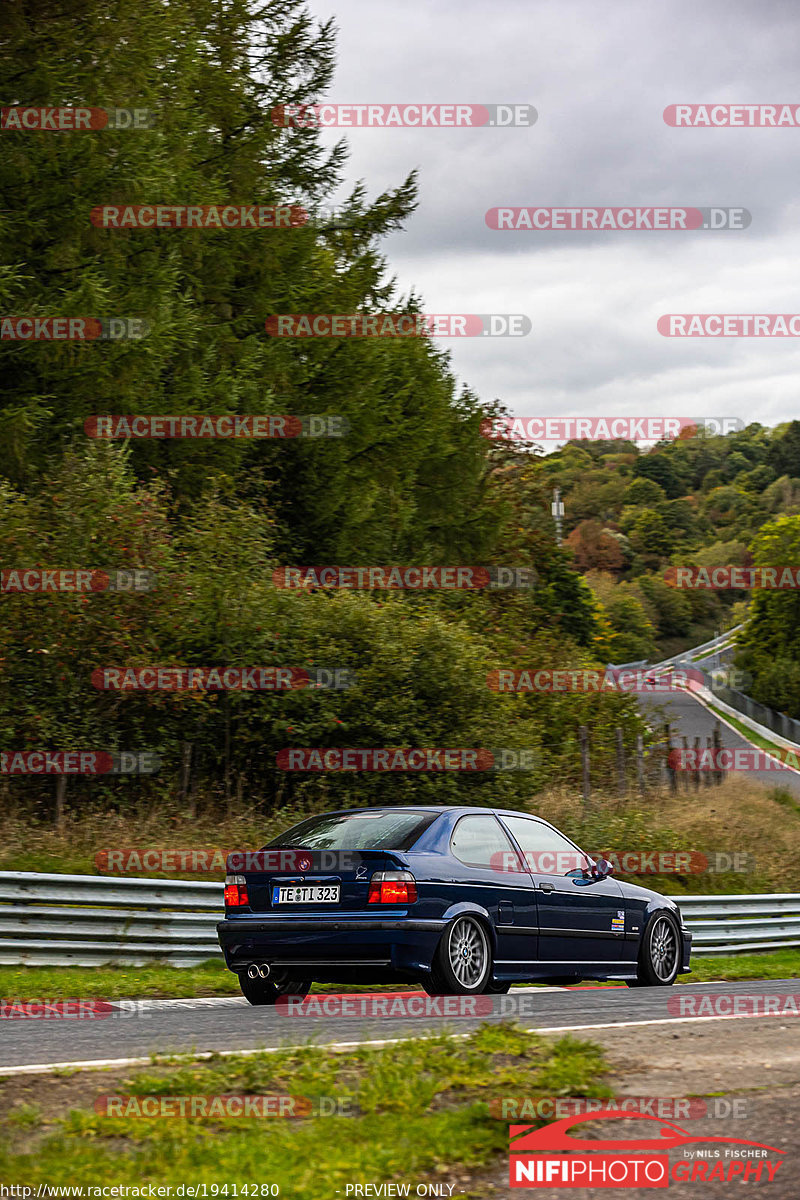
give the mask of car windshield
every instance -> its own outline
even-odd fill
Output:
[[[411,847],[439,814],[419,811],[396,810],[330,814],[312,817],[291,828],[271,841],[264,848],[282,848],[347,850],[405,850]]]

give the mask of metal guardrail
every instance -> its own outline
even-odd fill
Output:
[[[800,743],[800,721],[760,703],[738,690],[722,686],[716,689],[715,693],[719,699],[740,713],[781,737],[791,742]]]
[[[800,744],[800,721],[760,703],[740,691],[714,681],[712,674],[704,667],[689,663],[695,673],[701,676],[706,690],[713,693],[715,699],[725,704],[738,713],[790,743]]]
[[[223,916],[222,884],[156,879],[117,879],[103,876],[0,872],[0,964],[95,966],[110,963],[140,965],[159,960],[175,965],[192,965],[221,955],[214,924]]]
[[[684,651],[671,657],[651,665],[652,670],[685,661],[695,662],[699,652],[708,651],[710,655],[718,648],[723,648],[734,636],[738,632],[743,628],[743,624],[738,624],[717,637],[697,646],[691,647]]]
[[[732,954],[755,951],[783,949],[800,946],[800,894],[709,895],[674,896],[679,905],[686,925],[693,932],[693,954]]]
[[[0,965],[100,965],[112,963],[140,966],[157,960],[178,966],[187,966],[221,956],[214,925],[223,915],[222,884],[150,879],[119,879],[101,876],[0,872]],[[759,894],[755,895],[675,896],[694,939],[694,954],[734,953],[800,946],[800,894]]]

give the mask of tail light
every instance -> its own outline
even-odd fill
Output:
[[[405,904],[414,903],[417,899],[417,888],[415,878],[410,872],[402,871],[385,871],[373,873],[370,882],[368,896],[368,903],[393,904]]]
[[[227,875],[225,881],[224,899],[226,907],[236,907],[249,906],[249,900],[248,896],[245,876],[241,875]]]

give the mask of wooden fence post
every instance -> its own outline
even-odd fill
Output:
[[[712,770],[710,768],[703,771],[703,782],[705,786],[712,786],[713,782],[714,782]],[[709,762],[713,762],[713,740],[712,736],[707,736],[706,741],[707,750],[709,751]]]
[[[64,774],[57,776],[55,798],[55,815],[54,824],[56,832],[60,834],[64,833],[65,823],[65,803],[67,780],[67,776]]]
[[[713,732],[713,742],[715,755],[716,769],[714,773],[714,777],[716,785],[721,785],[724,779],[725,771],[718,765],[719,761],[718,755],[722,747],[721,727],[718,720],[715,724]]]
[[[619,796],[624,797],[627,790],[623,736],[623,732],[621,727],[615,727],[616,765]]]
[[[591,791],[590,785],[588,733],[587,727],[583,725],[579,727],[579,735],[581,759],[582,777],[582,789],[584,812],[588,811]]]

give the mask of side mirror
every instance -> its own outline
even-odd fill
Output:
[[[600,881],[610,876],[615,870],[614,865],[608,860],[601,856],[594,863],[591,869],[591,877],[593,880]]]

